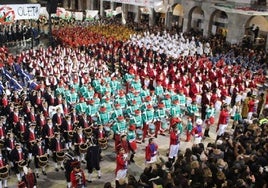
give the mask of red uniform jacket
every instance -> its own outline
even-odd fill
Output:
[[[72,186],[70,187],[74,188],[77,188],[82,185],[84,185],[85,187],[86,181],[84,172],[81,169],[78,171],[73,170],[70,175],[70,178]]]
[[[254,100],[250,100],[248,103],[248,112],[254,112],[254,108],[255,104]]]
[[[157,154],[158,146],[158,145],[154,143],[152,144],[148,144],[150,145],[146,146],[145,155],[146,161],[150,161],[151,159],[151,157],[153,157]]]
[[[176,131],[172,131],[170,134],[170,145],[177,145],[179,142],[179,136],[177,131],[175,132]]]
[[[127,167],[127,160],[125,159],[123,154],[121,153],[119,153],[116,158],[116,169],[115,173],[116,173],[120,170],[128,168]]]
[[[220,123],[221,124],[227,124],[228,123],[228,119],[229,115],[228,111],[223,109],[224,110],[221,110],[219,117],[219,119],[216,131],[218,131]]]

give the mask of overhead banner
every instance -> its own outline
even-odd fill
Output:
[[[0,23],[8,23],[12,22],[16,20],[28,19],[32,19],[37,20],[39,17],[41,7],[40,4],[12,4],[8,5],[0,5]]]
[[[162,0],[105,0],[103,1],[108,1],[117,3],[128,4],[138,6],[142,6],[152,8],[154,8],[156,3],[162,2]]]

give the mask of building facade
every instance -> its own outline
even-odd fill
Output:
[[[110,10],[110,12],[120,9],[125,16],[125,17],[130,14],[134,16],[135,22],[148,21],[149,25],[159,24],[160,21],[166,27],[176,26],[179,27],[181,31],[185,32],[190,30],[194,30],[203,34],[203,36],[208,36],[212,34],[220,34],[226,37],[226,40],[231,43],[241,43],[246,37],[255,42],[256,45],[264,43],[267,47],[268,19],[268,0],[234,0],[230,1],[218,0],[166,0],[119,0],[74,0],[67,0],[63,2],[63,7],[67,9],[77,9],[81,11],[90,10],[99,10],[100,16],[106,16]],[[154,4],[148,7],[148,2]],[[141,3],[136,6],[135,2]]]

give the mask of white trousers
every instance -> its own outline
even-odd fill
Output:
[[[177,156],[179,149],[179,143],[175,145],[170,145],[169,156],[169,158],[173,159],[171,158],[176,157],[177,157]]]
[[[120,169],[122,170],[118,170],[116,174],[116,178],[115,179],[117,180],[126,178],[127,174],[127,169]]]

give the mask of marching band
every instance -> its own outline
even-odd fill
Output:
[[[182,132],[184,116],[187,120],[187,136],[186,141],[190,141],[192,135],[199,140],[203,137],[202,130],[203,119],[207,125],[205,135],[208,136],[209,126],[214,124],[215,111],[220,111],[220,116],[218,136],[222,135],[228,123],[229,113],[226,104],[230,104],[233,99],[242,101],[242,96],[246,95],[248,91],[256,92],[258,83],[263,83],[265,79],[263,73],[246,75],[251,79],[252,83],[243,82],[244,69],[238,65],[232,65],[233,69],[222,69],[222,59],[213,65],[209,58],[205,56],[182,56],[176,59],[168,58],[162,58],[163,54],[146,47],[138,48],[134,40],[127,43],[112,40],[89,45],[86,53],[83,49],[61,46],[45,49],[41,48],[36,51],[32,49],[18,55],[22,62],[13,62],[12,66],[1,67],[1,76],[8,80],[12,92],[5,90],[1,91],[0,144],[1,149],[0,162],[0,169],[1,183],[6,187],[6,168],[13,168],[19,182],[23,176],[23,167],[29,165],[34,160],[36,177],[39,178],[39,169],[46,176],[46,165],[53,159],[55,171],[64,170],[65,154],[72,151],[78,163],[87,163],[92,157],[93,148],[98,146],[96,157],[101,157],[100,153],[109,147],[108,142],[114,138],[114,151],[121,144],[117,158],[117,177],[125,176],[126,168],[129,162],[134,162],[134,156],[140,143],[149,138],[149,144],[146,149],[146,159],[148,163],[154,163],[158,147],[152,140],[160,135],[170,134],[171,143],[169,156],[172,161],[179,148],[179,142]],[[73,164],[74,170],[69,169],[67,183],[84,185],[84,177],[79,165]],[[18,81],[12,77],[11,69],[16,67],[21,71],[20,63],[31,73],[36,73],[41,71],[43,75],[33,80],[25,72],[19,76]],[[114,72],[110,71],[109,63],[101,59],[108,59],[111,53],[122,66],[114,65]],[[254,99],[249,98],[250,110],[246,114],[247,119],[251,119],[255,103]],[[100,169],[98,165],[87,164],[90,175],[94,167],[98,172],[98,176],[101,177]],[[228,72],[233,76],[233,80],[226,81]],[[28,79],[32,82],[25,85],[19,81]],[[78,173],[82,175],[76,183]],[[48,66],[39,66],[41,62]],[[239,93],[240,98],[233,94]],[[126,143],[131,146],[124,147]],[[133,51],[127,54],[127,50]],[[150,38],[147,33],[145,37]]]

